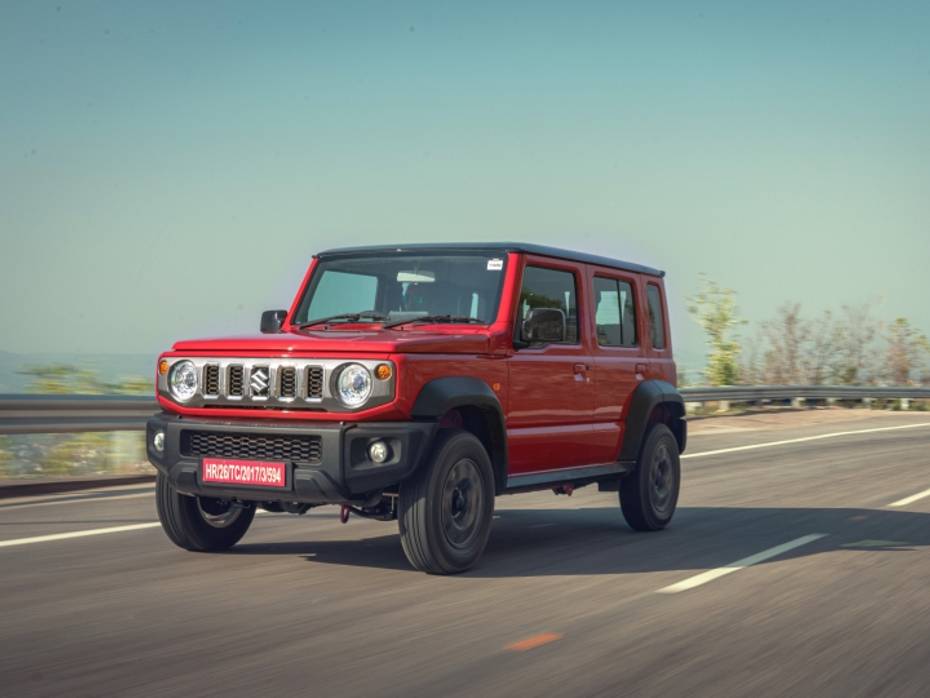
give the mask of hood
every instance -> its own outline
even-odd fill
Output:
[[[489,337],[485,329],[433,331],[416,329],[406,330],[366,329],[327,330],[265,334],[186,340],[175,343],[172,350],[179,352],[213,353],[282,354],[309,354],[354,352],[383,354],[400,353],[487,353],[489,346]]]

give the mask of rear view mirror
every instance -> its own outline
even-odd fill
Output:
[[[532,308],[523,321],[521,334],[524,342],[531,343],[559,343],[565,341],[566,333],[566,315],[561,309],[553,308]]]
[[[260,327],[261,332],[265,334],[276,334],[281,332],[281,328],[287,315],[287,310],[270,310],[262,313]]]

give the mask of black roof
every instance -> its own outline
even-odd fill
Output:
[[[660,277],[664,277],[664,271],[650,267],[602,256],[530,243],[498,242],[469,242],[465,243],[424,243],[397,245],[381,245],[337,248],[324,251],[316,255],[321,258],[355,255],[362,253],[384,254],[394,252],[432,252],[436,251],[447,252],[463,251],[470,252],[481,251],[502,253],[507,252],[521,252],[603,266]]]

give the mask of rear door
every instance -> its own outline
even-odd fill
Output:
[[[662,380],[677,385],[677,373],[673,358],[668,318],[667,303],[662,280],[654,277],[646,277],[642,286],[646,311],[645,316],[645,329],[648,341],[647,362],[645,378]]]
[[[647,370],[639,321],[641,313],[637,296],[637,280],[635,275],[607,268],[589,267],[589,283],[592,293],[591,331],[593,338],[593,352],[596,386],[595,427],[595,442],[601,453],[602,463],[616,460],[619,454],[623,428],[621,417],[631,395]]]
[[[532,345],[515,351],[509,362],[509,405],[507,426],[511,475],[593,463],[597,460],[590,443],[593,428],[595,392],[589,342],[582,320],[587,303],[584,265],[527,255],[523,271],[521,291],[518,299],[516,337],[523,320],[532,308],[559,308],[566,316],[566,335],[564,341]]]

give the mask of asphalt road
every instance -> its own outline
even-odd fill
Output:
[[[187,553],[171,546],[155,522],[151,488],[135,486],[93,493],[4,502],[0,507],[0,691],[5,695],[361,695],[406,696],[661,695],[930,696],[930,415],[861,413],[825,421],[773,417],[759,430],[752,421],[697,424],[689,446],[679,511],[668,531],[636,535],[624,525],[615,496],[589,487],[569,497],[542,493],[500,498],[491,543],[479,568],[457,577],[431,577],[409,570],[399,546],[396,525],[355,519],[341,526],[333,506],[303,516],[262,515],[234,552],[211,555]]]

